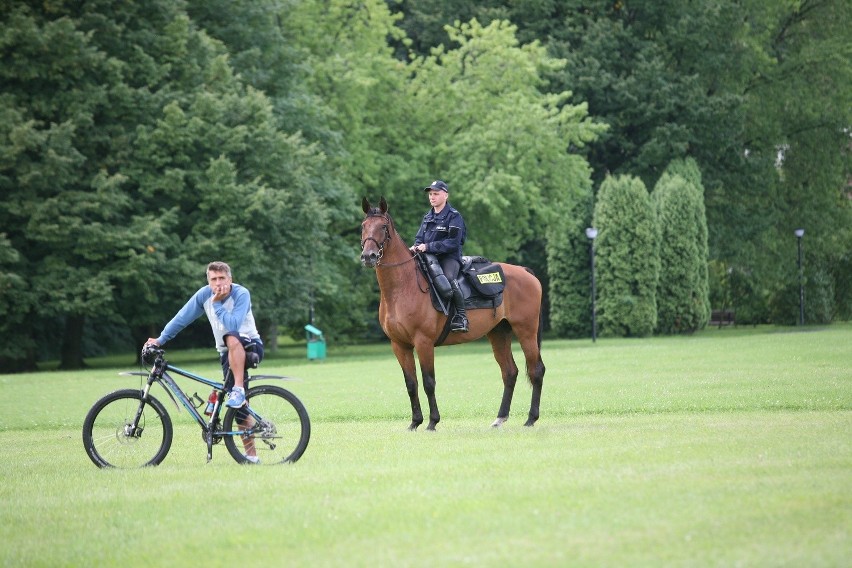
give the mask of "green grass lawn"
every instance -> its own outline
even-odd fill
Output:
[[[83,451],[80,428],[88,408],[105,392],[139,384],[137,379],[119,376],[134,356],[93,360],[90,371],[0,375],[0,438],[2,445],[0,500],[0,561],[3,566],[229,566],[249,563],[282,566],[849,566],[852,544],[852,324],[822,328],[760,328],[709,330],[690,337],[545,341],[542,354],[547,368],[540,420],[533,429],[524,427],[531,389],[519,379],[510,420],[501,430],[491,429],[503,388],[487,342],[437,350],[437,393],[442,419],[436,432],[407,432],[411,413],[400,370],[387,345],[330,347],[328,360],[307,362],[303,350],[287,349],[266,359],[261,371],[301,377],[285,385],[302,399],[311,414],[313,433],[307,452],[297,464],[275,468],[240,467],[220,444],[209,465],[199,429],[157,389],[177,425],[171,452],[160,467],[133,471],[98,470]],[[203,351],[169,353],[175,365],[216,376],[215,352]],[[193,393],[194,383],[181,381]]]

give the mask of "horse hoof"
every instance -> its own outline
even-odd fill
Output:
[[[502,426],[508,419],[508,417],[499,417],[492,423],[491,427],[494,428],[498,428]]]
[[[537,419],[530,418],[525,422],[524,426],[528,427],[532,427],[535,424],[536,420]]]
[[[408,428],[409,431],[416,431],[420,424],[419,422],[412,422],[410,426]]]

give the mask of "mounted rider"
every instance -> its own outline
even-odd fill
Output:
[[[464,297],[458,286],[457,279],[462,261],[462,247],[466,238],[466,227],[461,214],[448,203],[448,185],[440,180],[436,180],[423,190],[427,192],[431,208],[424,216],[420,227],[415,237],[411,251],[425,253],[436,256],[437,262],[433,266],[439,265],[450,284],[451,294],[456,311],[451,323],[451,332],[468,332],[468,321],[466,314]]]

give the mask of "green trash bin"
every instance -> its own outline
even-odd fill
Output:
[[[326,359],[326,342],[322,331],[310,324],[304,326],[304,328],[307,332],[308,336],[307,341],[307,359],[310,360]]]

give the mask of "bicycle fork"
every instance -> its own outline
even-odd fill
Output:
[[[144,388],[141,395],[139,404],[134,417],[132,421],[124,426],[124,434],[126,437],[139,438],[141,437],[142,431],[139,426],[144,410],[146,402],[148,399],[149,391],[152,383],[148,382]]]

